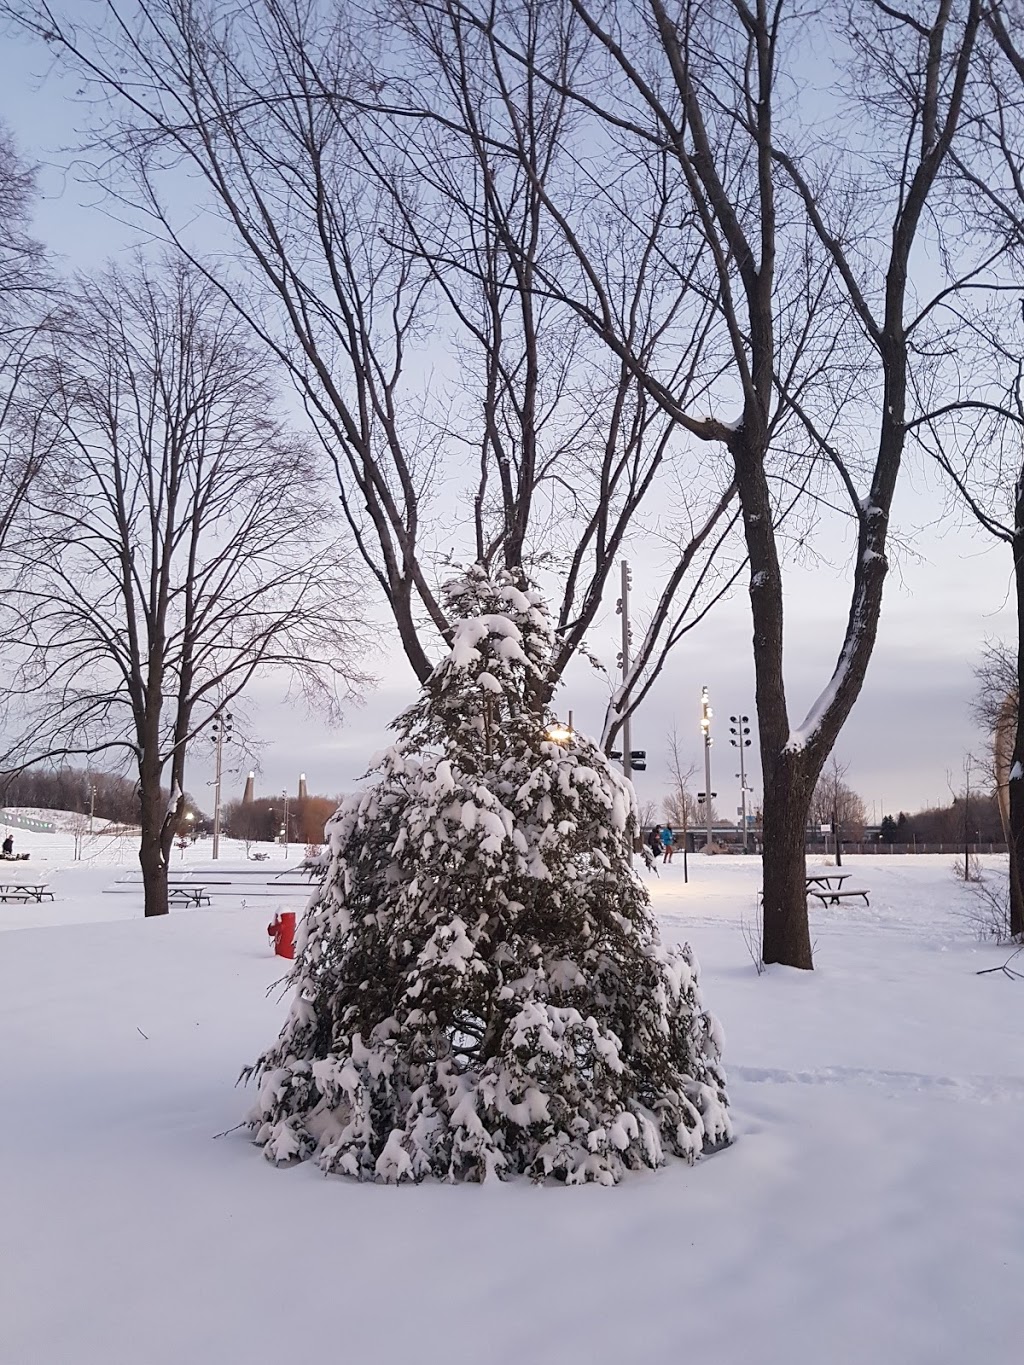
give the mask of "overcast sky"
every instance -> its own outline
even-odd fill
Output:
[[[994,547],[945,511],[946,498],[931,472],[911,462],[896,501],[895,524],[909,547],[889,581],[878,642],[861,698],[836,747],[839,758],[850,765],[848,777],[874,816],[948,799],[947,776],[959,774],[965,753],[984,744],[971,717],[972,669],[985,640],[1013,632],[1007,601],[1010,565],[1005,547]],[[636,779],[641,798],[661,799],[666,785],[665,737],[675,724],[694,761],[700,759],[699,708],[701,685],[708,685],[715,711],[712,783],[722,815],[732,816],[739,801],[734,751],[728,749],[727,716],[738,711],[754,714],[749,615],[745,591],[740,591],[685,640],[633,727],[633,746],[649,751],[649,771]],[[92,268],[131,239],[100,210],[99,192],[68,173],[77,124],[83,117],[68,88],[46,75],[46,57],[8,41],[0,45],[0,118],[11,128],[25,157],[39,164],[42,193],[36,228],[65,269]],[[334,794],[350,790],[387,738],[386,723],[415,696],[411,671],[383,632],[380,656],[370,663],[381,683],[334,733],[284,700],[284,684],[264,681],[250,698],[253,727],[261,742],[257,788],[267,793],[296,788],[299,771],[305,771],[311,791]],[[849,585],[827,562],[787,569],[787,678],[793,723],[797,725],[831,674],[848,609]],[[589,669],[576,668],[556,702],[563,713],[571,708],[579,728],[599,730],[609,685]],[[637,617],[658,587],[655,564],[646,560],[644,546],[631,546]],[[615,666],[617,578],[594,642],[609,667]],[[199,758],[188,782],[200,807],[211,807],[204,761]],[[825,530],[821,547],[826,560],[840,560],[842,546],[831,547]],[[750,767],[753,785],[761,792],[755,741]],[[228,779],[240,792],[245,771]]]

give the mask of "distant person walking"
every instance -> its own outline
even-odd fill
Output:
[[[648,837],[648,846],[655,858],[662,853],[663,849],[661,838],[661,826],[659,825],[652,828]]]
[[[14,844],[13,835],[8,834],[2,844],[2,852],[5,857],[9,857],[13,856]]]
[[[661,841],[663,848],[663,863],[672,863],[674,848],[674,833],[670,825],[666,825],[661,831]]]

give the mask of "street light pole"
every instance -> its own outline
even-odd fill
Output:
[[[90,785],[90,801],[89,824],[89,834],[92,835],[94,831],[94,811],[96,791],[95,785]]]
[[[712,740],[710,732],[713,713],[709,699],[708,689],[705,685],[702,689],[701,706],[701,728],[704,740],[705,778],[705,811],[706,833],[706,852],[711,853],[713,837],[711,770],[711,750]]]
[[[286,860],[288,856],[288,850],[289,834],[288,830],[289,812],[289,796],[287,791],[283,791],[282,796],[284,805],[283,822],[283,833],[284,855]]]
[[[631,636],[629,610],[629,594],[631,578],[628,562],[622,559],[620,567],[621,571],[621,595],[616,608],[621,616],[621,644],[620,663],[623,689],[625,689],[630,665],[630,654]],[[632,769],[631,754],[631,725],[628,715],[622,725],[622,761],[624,777],[631,778]]]

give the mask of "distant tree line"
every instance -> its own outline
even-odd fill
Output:
[[[224,833],[231,838],[254,842],[278,841],[284,830],[285,807],[283,798],[279,796],[274,798],[258,798],[250,802],[238,800],[229,803],[222,808],[222,824]],[[307,845],[318,845],[324,843],[324,825],[338,808],[341,799],[314,795],[303,798],[288,799],[288,842]]]
[[[95,793],[93,809],[95,816],[122,825],[138,826],[140,817],[140,804],[137,784],[126,776],[78,768],[66,768],[58,770],[28,769],[10,776],[0,785],[0,807],[21,807],[89,813],[93,789]]]
[[[882,842],[893,844],[930,843],[1003,843],[1005,838],[995,793],[972,793],[966,801],[962,792],[947,805],[930,807],[911,814],[901,811],[895,816],[887,814],[881,823],[879,837]]]
[[[8,777],[0,786],[0,808],[22,808],[89,813],[92,794],[95,790],[93,812],[96,817],[119,825],[139,826],[140,802],[137,783],[123,775],[71,767],[58,770],[28,769]],[[223,832],[227,837],[254,842],[278,841],[283,831],[284,799],[279,796],[246,802],[238,800],[226,804],[222,811]],[[337,810],[341,798],[317,795],[288,799],[288,841],[299,845],[323,844],[325,823]],[[181,809],[195,818],[186,824],[184,813],[174,826],[176,835],[190,828],[201,832],[211,821],[186,792]],[[162,792],[165,803],[170,801],[169,791]]]

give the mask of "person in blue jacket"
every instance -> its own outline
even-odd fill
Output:
[[[674,850],[674,833],[670,825],[666,823],[661,832],[661,840],[663,848],[663,863],[671,863]]]

